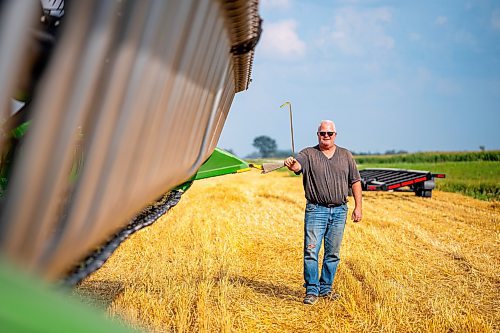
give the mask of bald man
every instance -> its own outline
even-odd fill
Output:
[[[337,146],[335,142],[337,133],[334,122],[330,120],[325,120],[320,123],[317,131],[318,145],[306,148],[298,153],[296,157],[290,157],[285,160],[285,164],[289,169],[297,174],[303,173],[303,185],[307,203],[305,208],[304,229],[304,275],[306,294],[303,303],[311,305],[315,304],[320,296],[335,300],[340,296],[331,289],[340,259],[339,253],[348,211],[347,200],[349,187],[352,188],[355,204],[351,219],[355,222],[361,221],[362,215],[362,191],[359,173],[352,155],[347,149]],[[320,277],[318,273],[318,256],[323,240],[324,242],[324,258]]]

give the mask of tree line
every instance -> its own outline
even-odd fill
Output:
[[[278,150],[278,148],[275,140],[270,137],[265,135],[262,135],[255,138],[253,142],[253,146],[258,149],[258,152],[255,152],[249,155],[248,158],[258,158],[283,157],[287,157],[292,155],[291,150]],[[387,150],[384,155],[392,155],[407,154],[408,152],[404,150]],[[378,153],[369,153],[361,152],[359,153],[353,152],[353,155],[383,155]]]

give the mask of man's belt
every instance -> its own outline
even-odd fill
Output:
[[[330,208],[338,207],[344,205],[344,203],[339,204],[331,203],[328,204],[324,203],[320,203],[309,201],[307,202],[309,203],[325,207]]]

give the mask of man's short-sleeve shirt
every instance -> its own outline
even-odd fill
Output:
[[[334,155],[330,158],[326,157],[321,151],[318,144],[317,146],[305,148],[296,157],[302,167],[303,179],[303,183],[306,199],[310,202],[322,204],[342,204],[347,202],[349,186],[360,180],[360,175],[353,157],[351,153],[347,149],[337,146]]]

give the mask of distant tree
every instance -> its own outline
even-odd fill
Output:
[[[481,152],[485,151],[485,146],[484,145],[480,145],[479,147],[480,151],[483,151]]]
[[[274,155],[277,149],[277,145],[275,140],[267,136],[263,135],[255,138],[253,142],[253,146],[258,149],[262,157],[266,158]]]

